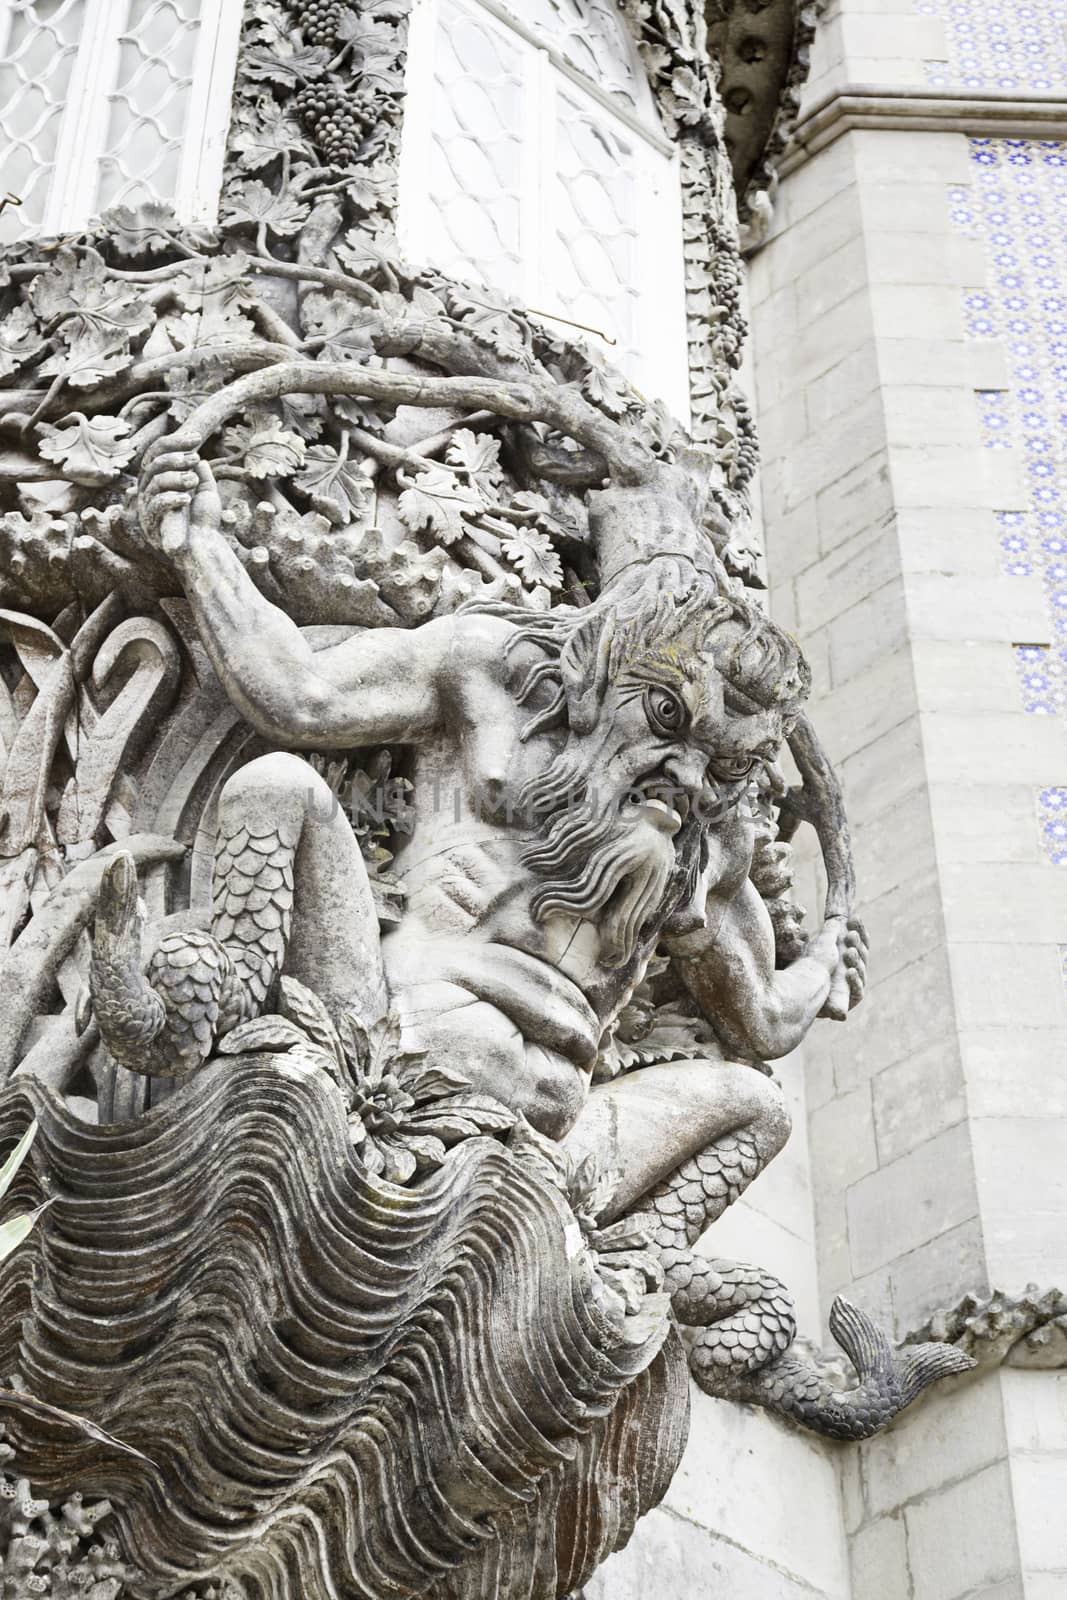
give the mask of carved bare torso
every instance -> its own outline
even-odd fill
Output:
[[[306,970],[333,1005],[382,1003],[386,989],[412,1047],[443,1050],[472,1081],[559,1137],[579,1116],[602,1033],[625,1001],[680,904],[689,896],[678,970],[730,1048],[749,1059],[767,1059],[793,1048],[825,1000],[846,931],[832,920],[801,959],[778,974],[769,919],[747,880],[753,834],[739,800],[756,770],[780,748],[787,703],[760,697],[762,665],[729,703],[722,665],[754,637],[753,618],[722,606],[688,566],[642,575],[564,621],[564,637],[482,609],[439,618],[412,630],[373,628],[316,651],[290,618],[260,595],[220,531],[221,509],[210,471],[193,454],[160,453],[147,471],[144,524],[177,567],[205,646],[234,704],[253,726],[280,748],[337,751],[391,744],[414,750],[415,827],[403,857],[408,907],[381,949],[365,877],[346,824],[327,828],[316,817],[310,770],[284,756],[261,774],[244,768],[219,813],[224,861],[235,860],[225,841],[248,831],[278,851],[271,867],[297,882],[292,927],[260,940],[255,919],[240,911],[242,891],[226,884],[227,929],[255,947],[239,969],[262,989],[283,960],[291,973]],[[863,958],[852,950],[858,993]]]

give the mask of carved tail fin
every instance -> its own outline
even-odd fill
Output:
[[[183,1077],[198,1069],[211,1054],[219,1019],[221,998],[233,981],[232,961],[214,936],[196,930],[168,936],[161,942],[146,971],[142,948],[146,913],[140,898],[136,864],[125,852],[116,857],[105,872],[98,904],[90,978],[92,1004],[102,1037],[116,1062],[139,1074]]]
[[[860,1382],[851,1390],[841,1389],[830,1368],[789,1350],[752,1373],[740,1373],[724,1368],[706,1370],[694,1368],[694,1378],[709,1392],[750,1401],[786,1417],[805,1428],[840,1439],[864,1439],[880,1431],[934,1381],[970,1370],[974,1360],[948,1344],[927,1344],[895,1351],[885,1333],[863,1312],[842,1297],[836,1298],[831,1309],[830,1326],[834,1338],[854,1364]]]
[[[943,1378],[971,1370],[975,1364],[972,1358],[950,1344],[930,1343],[894,1350],[884,1331],[860,1310],[839,1295],[833,1302],[829,1320],[830,1330],[835,1340],[850,1358],[863,1385],[882,1386],[891,1381],[897,1392],[900,1410],[908,1405],[931,1384]]]

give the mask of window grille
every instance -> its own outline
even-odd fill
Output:
[[[153,201],[169,202],[184,222],[213,220],[220,184],[243,0],[0,0],[0,189],[22,200],[0,214],[0,243],[32,234],[59,234],[80,229],[107,208]]]
[[[511,0],[510,10],[498,0],[416,0],[411,25],[400,183],[400,238],[405,253],[460,279],[503,291],[532,310],[596,331],[579,336],[621,368],[642,392],[665,400],[682,419],[688,418],[682,222],[677,157],[659,122],[646,73],[612,0]]]

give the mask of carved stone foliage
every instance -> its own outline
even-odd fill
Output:
[[[693,439],[714,448],[730,450],[738,461],[739,489],[743,490],[755,473],[757,450],[754,422],[735,379],[747,330],[740,304],[741,270],[733,173],[725,138],[725,114],[718,88],[718,65],[709,47],[706,22],[700,5],[674,5],[665,0],[627,0],[621,8],[637,39],[668,133],[678,142],[685,237],[687,316]]]
[[[0,1272],[0,1394],[19,1468],[55,1517],[74,1491],[111,1503],[118,1561],[96,1596],[366,1597],[419,1593],[445,1600],[556,1600],[579,1586],[664,1492],[684,1442],[687,1369],[702,1386],[837,1437],[864,1437],[967,1356],[937,1343],[896,1353],[862,1313],[839,1302],[833,1325],[859,1379],[850,1391],[797,1351],[788,1292],[762,1270],[694,1253],[696,1241],[782,1148],[789,1124],[771,1069],[821,1014],[841,1019],[862,996],[866,961],[840,791],[802,708],[810,676],[798,649],[752,602],[743,505],[752,449],[739,423],[701,448],[614,372],[508,303],[399,260],[387,237],[403,13],[375,0],[365,6],[250,7],[231,177],[218,229],[183,229],[160,210],[112,214],[95,234],[11,253],[2,268],[0,418],[0,1145],[38,1119],[41,1132],[6,1206],[53,1202]],[[689,155],[711,183],[723,180],[707,66],[693,84],[669,75]],[[829,889],[822,923],[808,931],[791,894],[789,837],[802,821],[818,832]],[[736,253],[706,257],[708,324],[730,329]],[[788,744],[802,781],[788,790],[775,757]],[[724,332],[716,375],[737,356]]]
[[[981,1370],[1000,1364],[1043,1370],[1067,1367],[1067,1295],[1055,1287],[1042,1292],[1037,1285],[1029,1285],[1021,1295],[1011,1295],[997,1290],[986,1296],[966,1295],[956,1306],[937,1312],[923,1327],[907,1338],[908,1344],[931,1338],[950,1343],[973,1359]]]

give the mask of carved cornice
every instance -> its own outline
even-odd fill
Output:
[[[1014,91],[931,90],[927,88],[896,88],[860,83],[844,85],[823,97],[808,110],[795,129],[789,148],[780,162],[779,173],[784,177],[849,131],[861,129],[955,132],[969,135],[1058,140],[1067,138],[1067,101],[1061,98],[1022,95]]]
[[[777,180],[776,169],[779,157],[788,146],[797,119],[820,7],[810,0],[708,0],[709,41],[721,67],[720,89],[725,112],[724,135],[734,174],[740,220],[751,225],[769,210]]]

